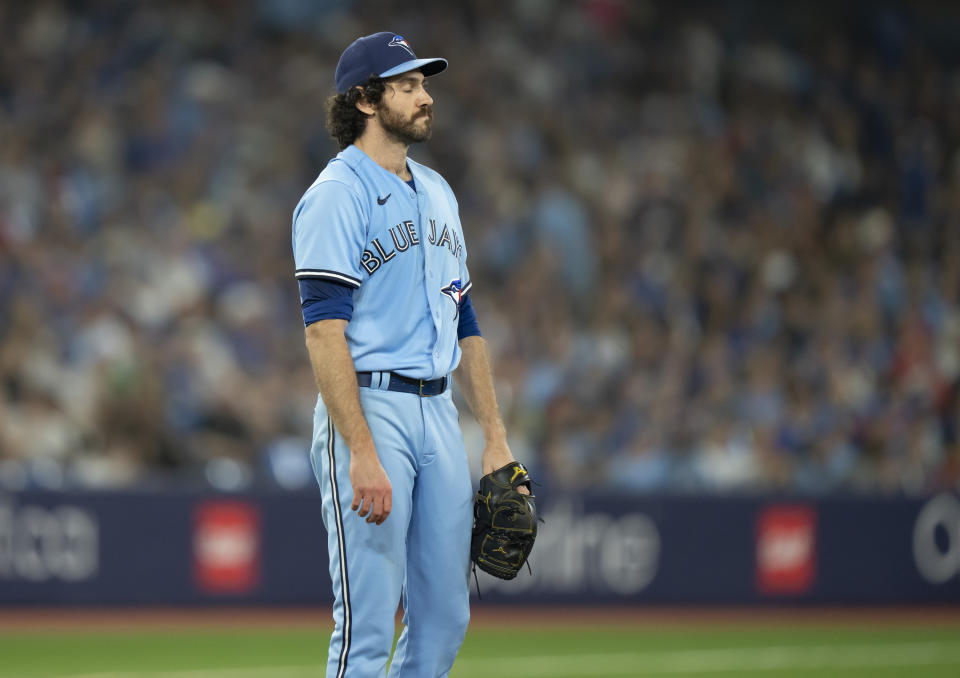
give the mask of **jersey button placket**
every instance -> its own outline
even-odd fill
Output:
[[[435,267],[440,263],[437,259],[438,254],[433,247],[430,246],[429,240],[424,239],[424,263],[425,267],[424,284],[429,307],[432,312],[436,329],[439,337],[440,325],[440,308],[438,304],[442,306],[442,299],[443,295],[439,292],[441,286],[439,280],[439,275]]]

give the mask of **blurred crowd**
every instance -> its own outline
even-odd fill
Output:
[[[146,3],[119,0],[0,2],[0,489],[201,486],[303,488],[314,483],[307,459],[316,391],[307,359],[290,243],[290,216],[301,194],[337,149],[324,130],[323,109],[340,51],[355,37],[382,29],[402,33],[420,56],[445,56],[451,68],[434,80],[435,138],[410,154],[444,174],[459,198],[480,327],[490,346],[512,449],[545,485],[641,492],[856,492],[917,494],[960,485],[960,42],[960,12],[944,4],[897,5],[739,2],[673,3],[615,0],[419,3],[416,7],[332,0]],[[465,412],[464,429],[476,473],[483,437]]]

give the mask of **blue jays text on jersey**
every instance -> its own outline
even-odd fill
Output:
[[[398,252],[406,252],[411,245],[418,246],[420,242],[414,222],[408,220],[389,229],[393,245],[389,252],[380,241],[378,237],[373,239],[371,243],[373,250],[369,249],[364,250],[361,257],[361,264],[371,276],[383,264],[394,258]],[[429,219],[429,234],[426,241],[431,245],[446,246],[455,257],[462,258],[463,246],[456,231],[449,228],[447,224],[443,224],[438,236],[437,224],[434,219]]]
[[[357,371],[393,371],[408,377],[432,379],[448,375],[460,360],[456,320],[459,301],[471,287],[457,202],[448,184],[437,172],[408,159],[416,189],[379,165],[355,146],[349,146],[329,163],[298,204],[293,217],[293,245],[297,278],[328,279],[354,287],[354,311],[345,333]]]

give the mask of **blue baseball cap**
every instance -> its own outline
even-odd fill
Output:
[[[340,58],[335,73],[336,88],[338,93],[343,94],[353,87],[362,84],[373,74],[384,78],[419,69],[426,78],[439,73],[447,68],[447,60],[439,58],[418,59],[403,36],[390,32],[381,32],[358,38],[345,49]]]

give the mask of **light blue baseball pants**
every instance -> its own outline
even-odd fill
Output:
[[[469,555],[472,520],[472,484],[456,409],[449,390],[433,398],[361,386],[360,398],[381,462],[392,485],[392,512],[381,525],[368,523],[350,508],[353,494],[349,477],[350,452],[335,429],[320,397],[315,412],[311,462],[321,490],[323,521],[327,529],[330,572],[335,597],[334,612],[335,627],[329,648],[326,678],[383,678],[393,641],[398,603],[402,598],[404,627],[390,667],[389,678],[442,678],[448,675],[465,634],[469,618]]]

